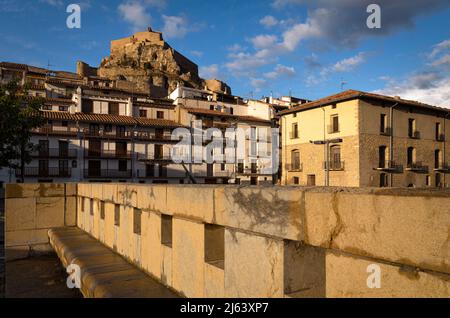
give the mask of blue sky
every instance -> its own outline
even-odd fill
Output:
[[[236,94],[245,97],[277,96],[290,94],[309,99],[315,99],[339,92],[342,81],[346,82],[344,88],[372,91],[419,100],[436,105],[450,107],[450,0],[341,0],[337,1],[327,0],[208,1],[192,0],[118,0],[114,1],[82,0],[82,29],[67,29],[66,24],[66,6],[76,1],[54,0],[0,0],[0,60],[24,63],[46,67],[50,60],[53,69],[75,71],[75,62],[80,59],[96,67],[109,53],[109,41],[130,35],[137,30],[145,30],[148,25],[163,32],[165,39],[176,49],[198,64],[203,77],[216,77],[227,82]],[[381,29],[370,29],[366,27],[367,5],[374,2],[381,6]]]

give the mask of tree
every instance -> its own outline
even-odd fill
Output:
[[[24,182],[24,172],[25,164],[31,163],[31,154],[37,147],[30,141],[33,129],[43,125],[44,120],[39,110],[40,110],[43,104],[43,99],[28,96],[26,87],[20,87],[16,81],[4,85],[0,85],[0,169],[6,167],[16,169],[20,169],[21,182]]]

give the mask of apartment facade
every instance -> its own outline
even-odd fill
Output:
[[[450,155],[448,151],[450,134],[450,121],[449,110],[399,98],[349,90],[348,91],[298,106],[280,113],[283,139],[282,157],[283,167],[282,184],[289,185],[370,187],[450,187],[449,167]]]
[[[72,73],[51,71],[13,63],[0,63],[1,82],[6,83],[13,79],[19,80],[19,84],[28,84],[30,98],[39,97],[44,98],[42,114],[46,121],[45,125],[34,130],[31,141],[40,147],[33,154],[33,161],[24,168],[25,182],[76,182],[80,181],[99,182],[182,183],[249,183],[253,184],[272,183],[272,175],[267,172],[271,151],[270,133],[272,112],[267,103],[246,103],[242,99],[223,92],[205,91],[179,87],[171,96],[183,91],[183,98],[155,98],[148,95],[117,88],[114,81],[96,76],[81,77]],[[204,129],[215,127],[225,132],[226,128],[240,128],[249,132],[245,141],[245,159],[238,163],[222,163],[175,164],[171,157],[172,150],[180,140],[171,140],[174,129],[184,128],[193,133],[192,121],[202,120]],[[20,179],[22,171],[3,168],[0,172],[0,180],[4,182],[15,182]],[[204,151],[208,144],[205,140],[201,145],[200,151]],[[186,97],[187,90],[193,94]],[[227,139],[224,139],[224,152]]]

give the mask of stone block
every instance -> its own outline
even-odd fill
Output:
[[[65,222],[65,226],[76,226],[77,224],[77,197],[66,197],[66,203]]]
[[[303,212],[302,199],[303,201],[303,192],[292,188],[267,188],[245,187],[241,188],[233,187],[225,187],[223,188],[217,188],[215,192],[215,212],[211,221],[207,220],[208,222],[260,233],[287,239],[298,240],[302,238],[302,230],[305,222],[302,218]]]
[[[278,298],[284,296],[283,283],[283,241],[265,237],[248,234],[229,229],[226,229],[225,234],[225,297],[230,298],[269,298],[274,297]]]
[[[173,263],[173,249],[167,246],[161,244],[160,249],[161,260],[160,267],[160,279],[163,284],[169,286],[174,286],[174,282],[173,278],[174,274]]]
[[[181,186],[171,186],[167,188],[167,210],[163,213],[173,215],[177,215],[183,217],[187,217],[191,219],[195,219],[203,222],[206,218],[211,219],[214,211],[214,187],[194,186],[183,187]]]
[[[204,298],[225,298],[225,281],[224,283],[225,277],[225,273],[223,269],[216,266],[205,263],[204,268],[205,274],[204,283],[205,281],[204,292]]]
[[[65,224],[65,218],[64,214],[65,208],[65,202],[64,197],[37,197],[36,200],[36,228],[41,229],[48,229],[54,227],[63,227]]]
[[[173,219],[173,262],[172,266],[173,280],[173,287],[188,297],[193,297],[195,298],[204,297],[204,224],[198,223],[176,218]]]
[[[137,186],[137,207],[144,210],[161,213],[170,214],[167,208],[167,189],[165,185],[153,185],[151,186]]]
[[[5,227],[6,231],[29,230],[36,228],[36,198],[32,197],[28,198],[23,198],[5,199]]]

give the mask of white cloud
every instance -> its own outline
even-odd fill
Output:
[[[146,30],[145,29],[150,26],[151,20],[150,14],[147,11],[146,6],[142,3],[138,1],[127,1],[127,2],[120,4],[118,8],[121,17],[128,23],[132,25],[133,32]]]
[[[163,15],[162,18],[164,22],[164,25],[162,31],[165,37],[170,38],[181,38],[185,36],[190,30],[188,27],[188,22],[186,18],[182,16],[169,16]]]
[[[199,74],[201,78],[207,79],[211,79],[218,78],[219,76],[219,67],[217,64],[213,64],[208,66],[203,66],[199,68]]]
[[[234,52],[242,51],[246,49],[239,44],[234,44],[230,46],[226,49],[229,51]]]
[[[61,0],[39,0],[40,2],[45,3],[52,6],[61,6],[65,3]]]
[[[392,96],[399,96],[404,99],[414,100],[433,105],[443,107],[450,108],[450,76],[439,80],[432,85],[434,86],[427,88],[423,88],[415,86],[412,79],[406,81],[396,85],[392,84],[385,88],[384,89],[376,90],[375,93]]]
[[[255,88],[257,92],[261,91],[261,87],[262,88],[267,86],[267,81],[265,79],[255,78],[251,78],[250,81],[251,86]]]
[[[203,56],[203,52],[196,50],[192,50],[190,53],[194,56],[200,58]]]
[[[277,37],[274,35],[258,35],[250,40],[255,48],[258,49],[263,49],[272,47],[276,42],[277,41]]]
[[[450,67],[450,54],[447,54],[432,62],[431,65],[434,67],[443,67],[447,68]]]
[[[269,72],[264,74],[264,77],[268,78],[273,80],[282,77],[291,77],[295,76],[296,73],[294,68],[293,67],[289,67],[279,64],[278,64],[273,71]]]
[[[365,52],[360,52],[355,56],[348,58],[342,60],[335,63],[331,69],[335,72],[348,72],[353,70],[358,66],[364,62],[365,62],[366,54]]]
[[[264,17],[258,22],[262,25],[268,28],[275,26],[280,22],[274,17],[270,15]]]
[[[445,40],[439,43],[434,46],[432,51],[429,55],[429,58],[433,58],[437,55],[441,53],[443,51],[450,48],[450,39],[446,40]]]

